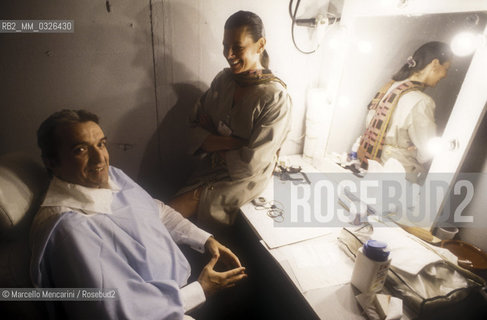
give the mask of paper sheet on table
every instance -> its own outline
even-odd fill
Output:
[[[324,241],[319,238],[314,240],[296,244],[280,248],[281,257],[286,256],[293,273],[301,288],[302,292],[306,292],[310,290],[347,283],[350,282],[351,276],[353,269],[353,261],[340,249],[336,240],[331,240]],[[340,265],[340,269],[335,267]]]
[[[282,227],[266,214],[265,210],[256,210],[250,202],[242,207],[242,211],[244,211],[246,217],[251,223],[253,227],[264,241],[269,248],[271,249],[298,242],[322,236],[330,233],[330,228],[308,227]]]
[[[403,230],[397,227],[391,228],[385,227],[375,228],[371,239],[382,241],[387,243],[390,254],[392,266],[409,273],[415,275],[424,267],[434,262],[441,261],[441,257],[432,250],[427,249],[420,241],[412,238],[413,237]],[[447,251],[441,253],[449,256]],[[397,236],[399,232],[404,236]]]

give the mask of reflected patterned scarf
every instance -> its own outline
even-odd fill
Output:
[[[287,88],[286,84],[272,73],[272,71],[268,69],[261,70],[254,70],[248,71],[238,74],[232,74],[234,79],[239,86],[244,87],[266,83],[272,81],[276,81],[280,83],[284,88]],[[230,68],[226,68],[226,69],[230,71]]]
[[[375,110],[375,113],[366,130],[361,139],[360,146],[358,152],[358,158],[360,161],[363,168],[368,168],[368,159],[375,160],[380,160],[384,143],[384,139],[390,123],[391,118],[400,97],[407,92],[415,90],[424,90],[424,84],[416,81],[406,81],[395,88],[383,99],[386,93],[395,81],[390,81],[377,93],[368,106],[368,110]]]

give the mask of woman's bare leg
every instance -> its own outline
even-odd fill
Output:
[[[168,202],[168,205],[180,213],[186,218],[190,218],[190,217],[194,216],[197,210],[199,202],[199,196],[201,192],[202,187],[201,187],[194,190],[190,191],[178,196],[178,197],[174,198]]]

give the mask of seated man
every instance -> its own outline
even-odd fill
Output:
[[[105,136],[98,124],[98,117],[86,111],[63,110],[52,115],[42,123],[38,131],[38,141],[44,163],[52,177],[46,196],[33,223],[31,235],[32,258],[31,265],[31,276],[35,286],[45,288],[90,288],[117,289],[119,299],[106,299],[98,301],[60,301],[48,303],[50,318],[108,319],[182,319],[185,313],[205,301],[205,297],[222,288],[233,286],[247,276],[237,257],[209,234],[198,228],[164,203],[154,199],[119,169],[110,166]],[[208,251],[213,256],[194,283],[186,284],[190,273],[190,266],[176,243],[189,245],[200,252]],[[234,269],[224,272],[217,272],[213,268],[220,258]]]

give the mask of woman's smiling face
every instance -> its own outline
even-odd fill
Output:
[[[260,61],[260,56],[264,49],[265,45],[265,39],[261,38],[255,43],[251,35],[251,34],[247,32],[247,27],[243,26],[235,29],[224,29],[223,48],[223,53],[228,62],[233,73],[237,74],[252,70],[264,69],[263,68]]]

